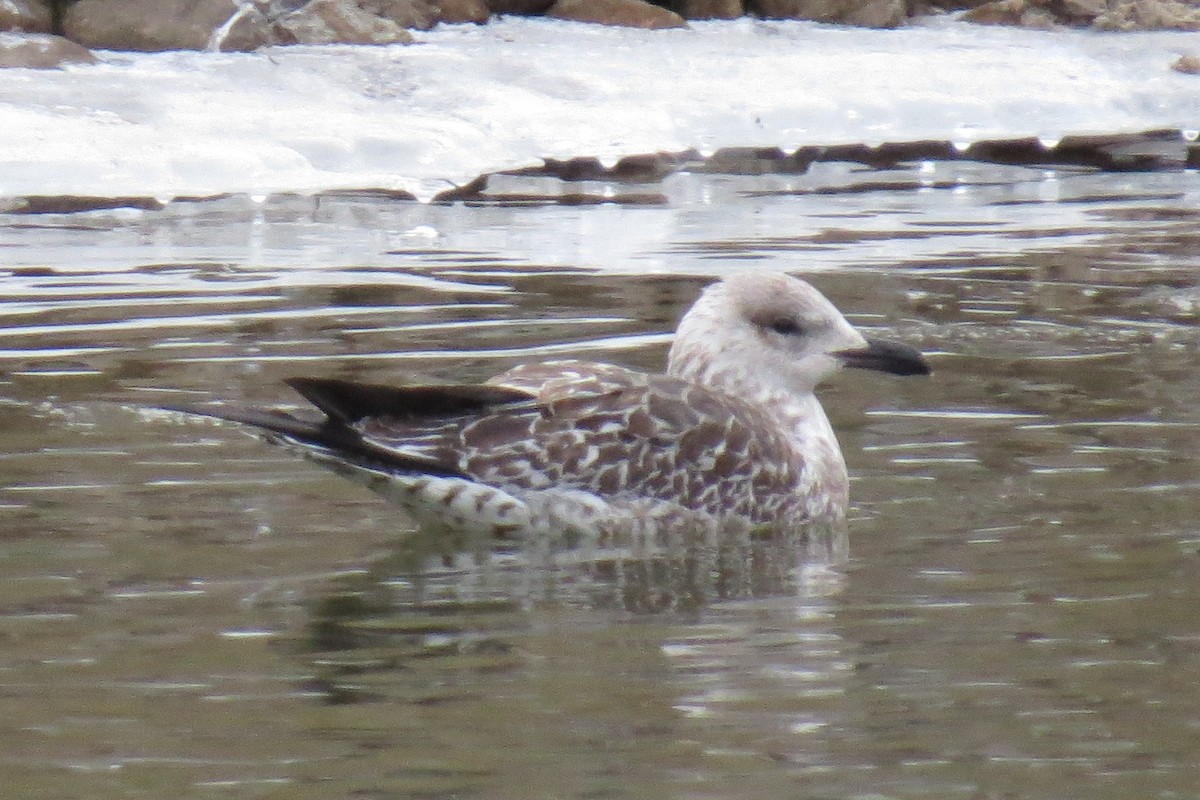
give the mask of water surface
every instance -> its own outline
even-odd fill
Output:
[[[367,195],[222,199],[140,210],[0,216],[0,643],[0,769],[9,795],[28,797],[736,797],[1104,798],[1196,796],[1200,574],[1200,355],[1200,192],[1192,172],[1132,174],[934,163],[887,171],[821,163],[804,175],[676,175],[651,188],[662,200],[580,205],[541,202],[422,205]],[[728,271],[782,268],[810,277],[858,326],[923,348],[936,368],[928,381],[844,373],[822,392],[854,477],[848,560],[815,564],[768,546],[744,554],[736,579],[672,573],[669,564],[532,564],[519,549],[491,557],[415,536],[399,513],[365,492],[234,429],[150,411],[155,404],[211,399],[292,405],[282,377],[310,374],[369,380],[477,380],[524,359],[575,354],[654,370],[661,365],[674,321],[706,282]],[[546,180],[509,177],[493,189],[536,194],[567,191]],[[617,198],[645,187],[584,185],[583,190]]]

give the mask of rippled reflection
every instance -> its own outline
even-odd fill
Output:
[[[142,211],[0,217],[0,432],[0,639],[0,688],[7,698],[0,772],[27,796],[286,792],[287,796],[942,797],[1116,798],[1194,794],[1198,661],[1200,454],[1197,193],[1191,173],[1117,175],[961,164],[887,170],[824,164],[804,175],[675,175],[662,184],[666,206],[424,206],[368,196],[220,200]],[[854,475],[851,535],[810,553],[793,542],[738,541],[653,556],[426,541],[374,496],[226,426],[199,424],[148,410],[159,403],[215,397],[293,405],[281,378],[300,373],[372,380],[478,380],[520,360],[570,354],[658,369],[675,319],[713,274],[765,265],[805,273],[859,324],[920,345],[936,364],[933,380],[907,383],[844,374],[822,392]],[[519,177],[497,191],[529,192]]]

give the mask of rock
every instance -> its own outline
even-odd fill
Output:
[[[232,0],[79,0],[67,9],[63,24],[64,35],[88,47],[119,50],[156,51],[179,49],[205,49],[214,33],[238,11],[238,5]]]
[[[1170,30],[1193,31],[1200,30],[1200,3],[1181,0],[1122,0],[1113,4],[1111,8],[1097,17],[1093,23],[1093,27],[1100,30],[1124,31],[1145,30]]]
[[[31,33],[49,33],[52,28],[52,17],[49,4],[35,0],[0,0],[0,31],[23,31]]]
[[[89,50],[81,45],[59,36],[41,33],[10,33],[0,33],[0,68],[20,67],[33,68],[57,68],[66,64],[95,62],[96,58]]]
[[[964,20],[982,24],[1001,24],[1044,29],[1062,25],[1114,31],[1153,30],[1200,30],[1200,0],[992,0],[970,10],[963,15]]]
[[[363,10],[377,17],[394,22],[402,28],[425,30],[431,29],[437,20],[430,5],[422,0],[358,0],[357,5]]]
[[[991,0],[914,0],[910,6],[910,16],[920,16],[933,13],[941,13],[973,8],[993,1]]]
[[[562,19],[608,25],[654,29],[687,27],[686,21],[676,13],[642,0],[558,0],[546,12],[546,16]]]
[[[491,12],[485,0],[433,0],[430,4],[437,19],[442,22],[451,23],[483,23],[487,21]]]
[[[243,6],[223,25],[210,36],[208,47],[223,52],[248,52],[262,46],[275,43],[275,37],[271,26],[266,16],[260,8],[254,5],[247,4]]]
[[[308,3],[311,0],[252,0],[259,6],[265,6],[264,10],[269,20],[274,21],[280,17],[292,12],[298,10]]]
[[[503,14],[510,14],[533,15],[542,14],[554,4],[554,0],[486,0],[486,4],[492,13]]]
[[[902,24],[908,15],[905,0],[759,0],[756,4],[761,17],[772,19],[801,19],[874,28],[894,28]]]
[[[292,44],[380,44],[411,43],[413,39],[410,33],[395,22],[382,18],[363,10],[350,0],[312,0],[304,6],[276,20],[273,29],[281,42]]]
[[[675,4],[674,9],[686,19],[732,19],[742,16],[745,12],[743,0],[683,0]]]
[[[1007,25],[1046,30],[1056,27],[1056,19],[1052,13],[1025,0],[994,0],[978,6],[963,14],[962,19],[976,24],[995,25]]]
[[[1171,68],[1176,71],[1186,74],[1200,74],[1200,57],[1193,54],[1183,54],[1171,64]]]
[[[1056,2],[1043,3],[1047,10],[1051,13],[1061,22],[1073,21],[1081,23],[1089,24],[1108,9],[1108,4],[1106,0],[1056,0]]]

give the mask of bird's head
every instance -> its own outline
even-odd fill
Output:
[[[764,382],[798,393],[809,393],[824,379],[844,366],[904,375],[928,374],[931,370],[922,355],[910,346],[888,341],[868,339],[855,329],[829,300],[807,282],[783,273],[746,271],[735,274],[707,288],[681,321],[670,353],[668,371],[673,375],[737,394],[740,388]]]

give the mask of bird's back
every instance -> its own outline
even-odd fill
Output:
[[[517,368],[492,380],[491,385],[527,392],[531,402],[502,401],[482,408],[439,415],[405,415],[394,403],[382,413],[364,416],[351,425],[373,451],[393,453],[391,480],[409,486],[431,472],[467,479],[453,500],[465,492],[498,490],[529,509],[567,497],[586,506],[585,516],[612,520],[623,515],[660,514],[673,507],[718,518],[737,518],[756,525],[803,518],[796,489],[803,479],[804,461],[781,432],[753,405],[681,379],[586,362],[558,362]],[[428,500],[433,513],[445,497],[411,497],[412,502]],[[388,466],[377,461],[370,466],[377,473]],[[394,497],[398,485],[384,491]]]

